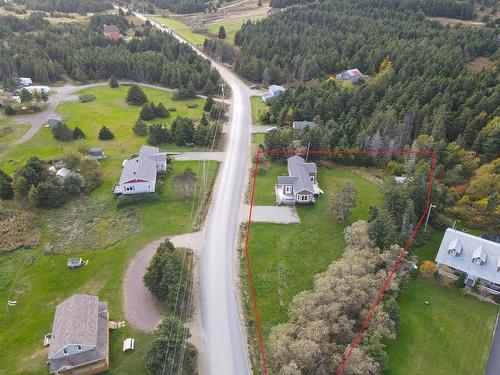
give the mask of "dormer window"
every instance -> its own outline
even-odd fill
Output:
[[[496,268],[498,273],[499,271],[500,273],[500,257],[497,262]]]
[[[68,352],[67,348],[65,348],[62,350],[64,355],[67,355],[68,353]]]
[[[77,350],[80,351],[82,350],[82,346],[81,345],[77,345]]]
[[[459,238],[456,238],[450,242],[448,246],[448,254],[452,256],[457,256],[461,254],[463,248],[462,245],[458,239]]]
[[[479,246],[473,251],[472,256],[472,261],[474,264],[481,265],[485,263],[487,259],[487,255],[482,246]]]

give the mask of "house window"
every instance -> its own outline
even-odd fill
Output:
[[[315,180],[315,176],[313,175],[311,175],[310,178],[313,183]]]
[[[68,352],[67,348],[64,348],[63,350],[63,354],[66,355],[68,354]]]
[[[292,194],[292,187],[288,185],[286,186],[285,187],[285,194]]]
[[[82,350],[82,346],[81,345],[77,345],[77,350],[80,351]]]

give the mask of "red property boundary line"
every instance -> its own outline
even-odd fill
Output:
[[[267,364],[263,347],[263,341],[259,316],[256,299],[249,254],[249,239],[251,228],[251,222],[257,177],[258,168],[261,154],[282,154],[287,155],[292,154],[327,155],[431,155],[431,163],[430,175],[427,187],[427,197],[425,209],[417,224],[413,230],[405,246],[399,256],[370,310],[361,328],[353,341],[349,346],[346,354],[341,365],[336,374],[341,375],[343,372],[353,350],[357,345],[370,320],[387,289],[394,275],[398,269],[402,261],[429,211],[430,207],[431,190],[435,168],[436,156],[434,151],[397,151],[375,150],[360,151],[350,150],[300,150],[268,151],[258,150],[256,153],[255,164],[253,174],[253,182],[251,192],[251,199],[245,241],[245,250],[253,307],[256,321],[259,343],[259,348],[265,375],[268,374]]]

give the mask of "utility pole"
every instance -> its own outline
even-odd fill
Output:
[[[305,160],[307,163],[308,157],[310,146],[310,142],[309,140],[307,147],[306,156],[306,160]]]
[[[432,208],[434,208],[437,206],[431,203],[429,209],[426,220],[424,228],[424,232],[427,232],[427,227],[430,215]]]

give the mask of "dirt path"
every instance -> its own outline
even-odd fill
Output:
[[[127,321],[136,329],[146,332],[153,332],[161,321],[163,316],[158,302],[148,289],[144,286],[143,277],[152,258],[161,242],[165,240],[167,236],[158,240],[152,242],[147,245],[137,253],[130,263],[125,274],[123,291],[124,295],[125,315]],[[202,236],[200,232],[196,232],[170,237],[170,239],[175,246],[189,248],[198,252],[201,246],[201,240]]]

